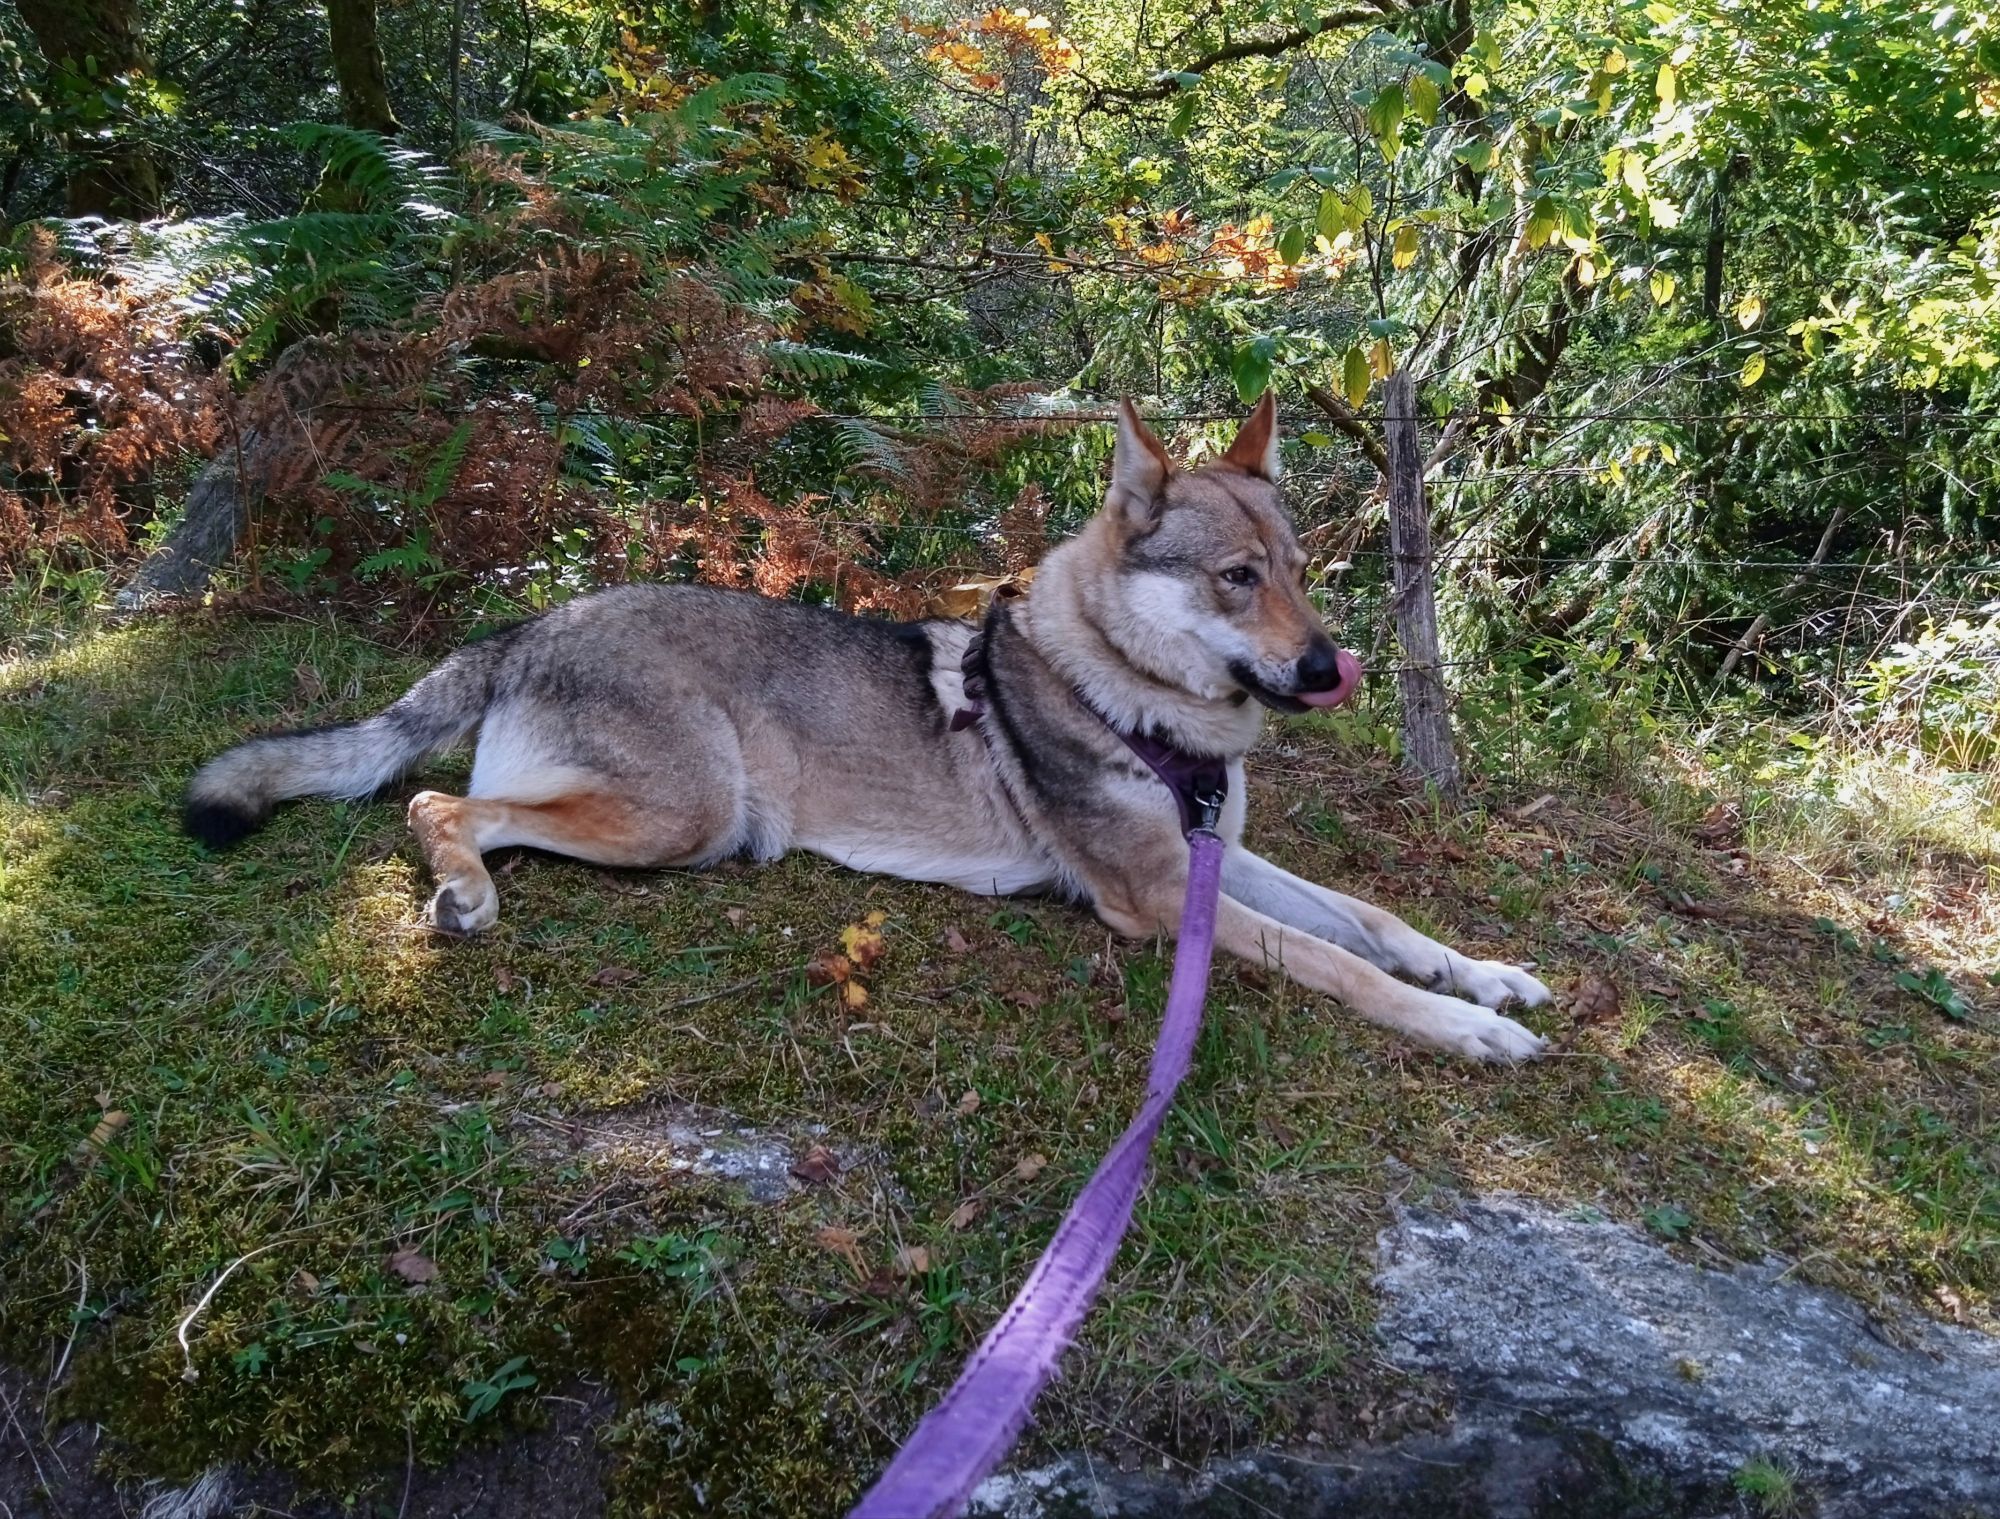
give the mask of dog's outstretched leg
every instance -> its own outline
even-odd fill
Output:
[[[1474,1003],[1409,986],[1354,953],[1285,924],[1224,895],[1218,918],[1218,941],[1226,950],[1252,963],[1282,972],[1302,984],[1333,996],[1363,1018],[1430,1046],[1481,1062],[1514,1062],[1535,1056],[1547,1042],[1517,1022]]]
[[[1386,971],[1408,977],[1435,990],[1450,991],[1485,1007],[1497,1008],[1514,1001],[1533,1007],[1551,1000],[1547,987],[1527,971],[1500,961],[1472,959],[1428,937],[1384,909],[1341,894],[1286,871],[1240,846],[1230,848],[1224,867],[1224,890],[1252,909],[1304,933],[1339,945]]]
[[[439,932],[465,936],[491,927],[498,917],[497,891],[481,857],[487,851],[512,846],[531,846],[605,866],[647,866],[676,864],[711,855],[717,830],[712,820],[684,812],[677,814],[639,798],[598,789],[533,803],[522,803],[425,791],[412,798],[407,817],[438,885],[426,916]]]

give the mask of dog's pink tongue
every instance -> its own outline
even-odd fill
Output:
[[[1358,688],[1362,673],[1358,660],[1345,649],[1337,649],[1336,654],[1337,681],[1335,685],[1323,691],[1298,693],[1298,700],[1310,706],[1328,709],[1348,699]]]

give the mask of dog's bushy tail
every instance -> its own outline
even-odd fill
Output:
[[[460,742],[480,724],[490,700],[494,676],[512,639],[510,629],[458,650],[380,714],[354,723],[257,737],[229,749],[202,767],[189,782],[182,817],[187,833],[213,849],[232,845],[265,824],[279,801],[309,795],[342,798],[363,798],[396,779],[423,758]]]

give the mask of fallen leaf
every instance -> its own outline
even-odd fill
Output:
[[[829,1183],[839,1177],[841,1169],[837,1156],[823,1145],[814,1145],[789,1169],[792,1175],[804,1182],[818,1184]]]
[[[1026,988],[1018,988],[1010,993],[1007,1000],[1024,1009],[1031,1010],[1037,1009],[1044,1005],[1045,999],[1040,995]]]
[[[489,1071],[480,1076],[480,1085],[490,1089],[496,1089],[504,1087],[507,1083],[509,1078],[507,1073],[503,1071]]]
[[[841,933],[841,946],[846,955],[857,969],[868,970],[880,961],[886,952],[886,942],[879,930],[879,923],[887,918],[885,913],[873,912],[861,921],[848,925]]]
[[[956,1106],[956,1112],[961,1117],[969,1117],[977,1113],[981,1105],[981,1097],[976,1089],[968,1089],[959,1100]]]
[[[823,953],[814,956],[808,963],[806,969],[806,979],[810,985],[818,987],[845,982],[851,973],[852,965],[845,956]]]
[[[840,997],[843,1004],[849,1011],[859,1011],[867,1006],[869,998],[865,987],[857,981],[848,980],[840,987]]]
[[[859,1271],[862,1263],[859,1248],[859,1237],[854,1231],[840,1226],[829,1224],[821,1227],[816,1234],[817,1242],[824,1248],[845,1258]]]
[[[639,979],[639,972],[630,968],[617,966],[604,966],[597,970],[588,980],[588,984],[604,987],[611,987],[624,985]]]
[[[295,1274],[294,1285],[303,1293],[309,1295],[317,1293],[320,1286],[319,1279],[311,1272],[302,1268]]]
[[[949,1227],[955,1230],[963,1230],[971,1226],[983,1212],[984,1204],[979,1198],[972,1198],[963,1203],[952,1213],[947,1221]]]
[[[1282,1150],[1295,1150],[1299,1144],[1298,1136],[1282,1120],[1268,1114],[1260,1117],[1259,1126]]]
[[[1620,995],[1615,985],[1601,976],[1587,975],[1580,979],[1570,996],[1570,1009],[1575,1022],[1582,1025],[1592,1025],[1613,1022],[1620,1016]]]
[[[439,1274],[439,1269],[434,1261],[413,1247],[402,1247],[391,1253],[384,1264],[386,1269],[411,1284],[424,1284],[435,1280]]]
[[[535,1090],[535,1095],[549,1099],[560,1097],[566,1090],[566,1084],[559,1081],[542,1082]]]
[[[1020,1160],[1014,1168],[1013,1175],[1018,1182],[1027,1183],[1034,1181],[1048,1165],[1047,1157],[1039,1153],[1031,1153]]]
[[[733,928],[741,929],[747,919],[747,911],[741,907],[731,907],[725,910],[724,916]]]
[[[1711,848],[1732,848],[1740,838],[1741,819],[1738,807],[1733,802],[1717,802],[1708,811],[1701,822],[1692,831],[1696,839]]]
[[[1545,794],[1539,798],[1517,809],[1514,813],[1515,819],[1524,821],[1534,816],[1552,804],[1557,799],[1551,794]]]
[[[121,1110],[109,1109],[102,1113],[98,1122],[79,1148],[77,1157],[81,1160],[89,1160],[100,1154],[117,1136],[129,1122],[129,1114]]]
[[[932,1269],[928,1250],[921,1246],[904,1246],[897,1252],[896,1263],[898,1269],[905,1275],[921,1275]]]
[[[953,954],[962,955],[969,952],[971,946],[960,930],[954,926],[948,926],[944,931],[942,938],[945,948]]]
[[[502,995],[511,995],[518,984],[518,979],[507,965],[497,966],[494,973],[496,987]]]
[[[892,1272],[886,1269],[878,1269],[862,1285],[860,1290],[865,1295],[883,1298],[890,1298],[899,1295],[902,1289],[898,1280]]]

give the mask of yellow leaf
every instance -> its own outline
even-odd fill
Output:
[[[1368,357],[1370,373],[1376,380],[1385,380],[1395,370],[1395,357],[1393,349],[1386,337],[1377,340],[1370,348]]]
[[[1758,325],[1765,313],[1765,304],[1761,295],[1751,294],[1745,296],[1736,307],[1735,315],[1740,329],[1747,331]]]
[[[1657,271],[1651,277],[1649,286],[1652,297],[1656,305],[1664,306],[1672,302],[1677,286],[1676,278],[1671,272]]]
[[[1600,65],[1601,71],[1608,75],[1616,75],[1625,71],[1628,61],[1621,48],[1613,47],[1605,56]]]
[[[1739,378],[1740,385],[1745,388],[1755,385],[1765,372],[1766,362],[1764,354],[1760,351],[1751,354],[1743,365]]]
[[[1656,94],[1660,104],[1660,110],[1663,114],[1671,111],[1677,99],[1677,72],[1671,63],[1663,63],[1660,67],[1656,81]]]
[[[1398,270],[1406,269],[1414,263],[1419,249],[1419,230],[1413,225],[1405,225],[1396,232],[1392,246],[1392,266]]]
[[[1623,157],[1620,168],[1622,181],[1633,194],[1643,200],[1649,196],[1645,157],[1635,152],[1626,152]]]
[[[1370,385],[1370,377],[1368,361],[1361,348],[1357,345],[1350,348],[1345,355],[1342,368],[1342,388],[1349,405],[1358,407],[1365,403]]]
[[[849,980],[840,984],[840,998],[849,1011],[859,1011],[866,1007],[869,999],[865,987],[857,981]]]

